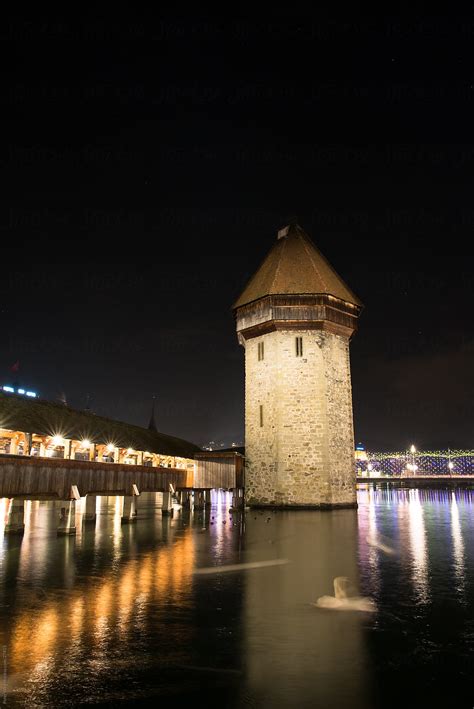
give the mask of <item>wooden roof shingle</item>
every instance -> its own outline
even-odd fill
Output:
[[[0,428],[44,435],[59,435],[67,439],[82,440],[89,439],[92,443],[105,444],[113,444],[117,447],[181,457],[193,458],[195,453],[201,450],[197,445],[176,437],[75,409],[57,403],[39,399],[30,399],[14,394],[6,394],[0,390]]]
[[[299,225],[293,224],[286,227],[278,232],[278,239],[257,271],[250,280],[233,307],[233,310],[269,295],[304,294],[327,294],[361,307],[361,302],[349,288],[313,243],[311,239]]]

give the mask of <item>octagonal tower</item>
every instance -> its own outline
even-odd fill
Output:
[[[295,224],[282,228],[273,247],[234,305],[239,342],[245,347],[245,435],[246,457],[246,503],[258,507],[356,507],[354,445],[349,343],[355,331],[362,304],[341,279],[301,227]]]

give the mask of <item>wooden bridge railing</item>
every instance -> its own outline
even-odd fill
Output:
[[[135,485],[139,492],[168,492],[171,484],[175,490],[193,490],[242,487],[242,459],[236,456],[234,460],[227,458],[219,465],[197,460],[194,470],[175,468],[167,468],[88,461],[20,456],[0,455],[0,497],[29,497],[33,499],[47,498],[70,499],[72,486],[76,486],[81,497],[90,494],[131,495]]]
[[[2,455],[0,459],[0,497],[21,497],[70,499],[72,486],[76,486],[80,495],[92,494],[131,495],[135,484],[139,492],[169,491],[169,484],[175,489],[193,489],[194,473],[185,469],[165,468],[109,463]]]

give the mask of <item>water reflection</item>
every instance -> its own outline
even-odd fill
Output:
[[[364,594],[374,591],[378,612],[373,628],[366,637],[373,665],[372,680],[374,695],[371,706],[399,706],[406,702],[418,706],[436,706],[450,702],[454,685],[459,696],[471,697],[472,692],[469,681],[471,664],[466,664],[466,659],[474,650],[474,622],[469,609],[474,601],[470,580],[474,572],[474,564],[466,546],[474,531],[474,492],[468,489],[448,490],[430,489],[410,490],[379,483],[372,487],[370,495],[367,488],[359,493],[359,516],[367,528],[369,498],[374,505],[378,529],[390,540],[396,553],[392,555],[382,553],[377,556],[377,571],[380,584],[374,585],[374,570],[369,560],[369,553],[360,530],[360,561],[361,583]],[[450,683],[443,682],[446,676],[450,677]]]
[[[6,605],[12,610],[2,618],[3,639],[7,646],[9,676],[15,677],[16,692],[19,684],[33,691],[55,684],[57,675],[63,673],[68,662],[81,662],[102,672],[113,671],[120,639],[123,648],[133,646],[138,628],[141,635],[149,633],[152,619],[145,611],[153,599],[162,599],[175,606],[190,604],[194,563],[194,536],[191,527],[169,545],[160,545],[160,534],[155,542],[159,547],[135,552],[134,538],[138,531],[135,525],[117,526],[117,505],[114,499],[107,517],[98,520],[98,530],[84,528],[82,544],[73,538],[54,538],[57,512],[52,504],[33,505],[30,526],[42,510],[43,514],[31,535],[25,534],[24,539],[5,539],[2,556],[7,562],[1,573],[13,583],[6,591]],[[76,558],[83,546],[85,575],[77,574],[82,561]],[[186,647],[185,640],[171,651],[178,652],[182,662]],[[167,518],[159,521],[163,526],[171,526],[172,522]],[[100,574],[92,572],[100,567]]]
[[[464,546],[459,515],[459,510],[455,493],[452,491],[451,506],[451,523],[454,558],[454,568],[458,585],[458,589],[463,592],[464,589],[465,577]]]
[[[378,500],[376,490],[371,486],[363,486],[359,492],[359,506],[358,515],[359,537],[359,553],[362,564],[370,576],[370,588],[377,591],[380,587],[380,551],[375,544],[370,543],[378,537],[377,523],[376,504]]]
[[[109,572],[95,583],[85,587],[81,585],[65,595],[56,590],[48,594],[39,605],[36,598],[31,598],[16,616],[12,627],[11,658],[14,670],[28,670],[53,650],[58,651],[58,643],[82,642],[84,634],[88,635],[88,644],[105,652],[110,639],[111,628],[117,628],[121,634],[132,633],[131,617],[140,611],[140,602],[155,596],[171,596],[175,599],[180,597],[185,601],[191,585],[193,565],[193,535],[189,532],[171,547],[165,547],[156,552],[149,552],[127,562],[116,572]],[[66,622],[68,629],[67,635],[60,630],[59,618]],[[36,631],[32,633],[32,619]]]
[[[224,493],[214,495],[212,510],[192,513],[176,509],[174,517],[162,517],[154,495],[140,498],[137,524],[121,524],[121,501],[114,497],[98,500],[96,524],[81,525],[82,506],[78,505],[76,538],[56,536],[59,505],[37,501],[25,504],[25,537],[0,537],[0,643],[6,647],[9,703],[61,707],[82,703],[132,701],[192,701],[204,691],[207,706],[234,707],[334,706],[361,709],[391,705],[413,677],[420,694],[419,706],[426,705],[429,692],[443,694],[443,685],[435,686],[437,662],[460,687],[464,679],[462,658],[474,650],[474,622],[470,614],[474,558],[469,541],[474,533],[474,496],[473,491],[399,490],[368,484],[359,490],[359,510],[230,514],[231,497]],[[318,598],[333,593],[334,577],[348,577],[355,593],[374,599],[377,613],[333,613],[313,606]],[[226,566],[226,573],[195,574],[216,564]],[[387,696],[386,689],[398,672],[404,679]],[[384,540],[396,552],[390,555],[378,541]],[[0,520],[5,509],[5,501],[0,500]]]
[[[363,633],[365,620],[357,614],[332,614],[311,605],[319,597],[332,592],[335,576],[347,576],[357,588],[358,582],[357,553],[357,512],[348,510],[326,514],[280,512],[267,521],[268,514],[256,515],[250,514],[246,526],[245,541],[248,560],[259,561],[273,556],[290,560],[287,565],[251,572],[246,576],[245,599],[245,634],[247,681],[247,691],[255,706],[270,707],[293,707],[297,698],[318,697],[319,706],[357,707],[367,705],[366,658]]]
[[[429,594],[428,577],[428,558],[426,536],[424,520],[424,513],[420,498],[420,490],[410,489],[408,502],[409,522],[409,534],[412,558],[412,565],[413,583],[417,594],[421,602],[426,603]]]

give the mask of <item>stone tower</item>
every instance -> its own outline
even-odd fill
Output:
[[[349,341],[355,330],[362,305],[315,246],[300,225],[290,225],[280,230],[275,244],[234,305],[239,342],[245,347],[245,399],[246,503],[252,506],[287,507],[356,507],[354,446]]]

